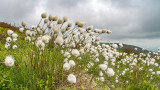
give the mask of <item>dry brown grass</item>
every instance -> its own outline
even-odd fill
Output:
[[[14,31],[18,31],[19,28],[10,24],[4,22],[0,22],[0,27],[6,28],[10,29]]]

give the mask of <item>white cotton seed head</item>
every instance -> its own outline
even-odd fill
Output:
[[[106,73],[109,77],[114,76],[115,73],[113,69],[112,68],[108,68]]]
[[[31,40],[32,39],[28,36],[24,38],[26,39],[25,40],[30,42]]]
[[[82,27],[86,25],[86,23],[81,21],[77,21],[76,24],[77,26],[82,28]]]
[[[74,61],[72,60],[70,60],[69,63],[70,66],[73,67],[76,65]]]
[[[13,38],[13,42],[16,42],[17,40],[17,38]]]
[[[7,56],[5,59],[5,65],[8,66],[13,66],[14,64],[14,58],[11,56]]]
[[[65,64],[64,62],[63,69],[64,70],[69,70],[70,68],[70,64],[66,62]]]
[[[106,70],[107,69],[107,65],[105,64],[100,64],[99,67],[101,70]]]
[[[62,19],[58,19],[58,22],[56,23],[61,24],[65,21]]]
[[[12,30],[8,30],[7,33],[10,37],[14,32]]]
[[[99,80],[102,82],[104,82],[105,78],[104,80],[104,77],[100,77]]]
[[[76,79],[75,75],[71,74],[69,74],[67,78],[68,82],[72,83],[70,84],[76,83]]]
[[[17,45],[13,45],[12,49],[17,49]]]
[[[36,43],[36,46],[40,49],[44,49],[45,45],[45,44],[42,40],[38,40]]]
[[[112,47],[115,49],[119,48],[118,47],[118,45],[116,44],[112,44]]]
[[[6,42],[11,42],[12,41],[11,37],[7,37],[6,40]]]
[[[69,19],[65,16],[63,18],[64,23],[65,22]]]
[[[116,78],[115,82],[118,83],[119,82]]]
[[[60,28],[59,26],[54,24],[53,27],[53,31],[55,34],[59,32]]]
[[[111,34],[112,32],[113,31],[107,30],[107,34]]]
[[[85,29],[81,28],[79,28],[80,34],[83,34],[85,31]]]
[[[13,33],[12,36],[12,38],[18,38],[18,35],[15,33]]]
[[[96,57],[95,62],[99,62],[99,58],[97,58]]]
[[[150,72],[154,71],[152,70],[154,69],[149,69]]]
[[[92,30],[93,28],[93,26],[89,26],[85,29],[88,31]]]
[[[101,70],[99,73],[99,76],[103,76],[103,72]]]
[[[158,74],[156,75],[160,75],[160,71],[155,72]]]
[[[119,47],[122,48],[123,46],[123,44],[121,43],[119,43]]]
[[[64,63],[67,63],[68,62],[68,58],[65,58],[64,61]]]
[[[25,36],[30,36],[31,35],[31,31],[30,30],[26,30],[25,34],[27,35]]]
[[[70,55],[70,53],[69,52],[65,52],[64,55],[64,57],[66,57]]]
[[[35,31],[31,31],[31,35],[34,36],[36,35],[36,32]]]
[[[97,36],[96,41],[98,41],[102,38],[98,37]]]
[[[84,49],[82,47],[79,52],[82,54],[84,54]]]
[[[22,23],[21,23],[24,28],[26,25],[26,24],[23,20]]]
[[[18,30],[22,33],[24,30],[24,28],[21,28]]]
[[[102,33],[107,33],[107,29],[102,29]]]
[[[72,51],[72,55],[75,55],[73,56],[78,57],[80,54],[78,50],[77,49],[73,49]]]
[[[7,44],[6,42],[5,47],[7,50],[10,46],[10,44],[8,43]]]
[[[44,35],[43,37],[42,35],[42,41],[45,43],[49,43],[49,40],[52,38],[48,35]]]
[[[55,44],[56,42],[57,44],[62,45],[64,41],[63,38],[63,36],[59,34],[55,40]]]
[[[63,33],[66,31],[63,27],[61,30],[62,34]]]
[[[41,16],[42,18],[46,18],[47,16],[47,14],[46,13],[42,13]]]
[[[155,72],[152,72],[152,75],[155,75]]]

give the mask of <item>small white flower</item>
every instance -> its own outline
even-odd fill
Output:
[[[17,45],[13,45],[12,49],[16,49],[17,47]]]
[[[69,70],[70,68],[70,64],[66,62],[65,64],[64,62],[63,69],[65,70]]]
[[[101,70],[106,70],[107,69],[107,65],[105,64],[100,64],[99,67]]]
[[[71,74],[69,74],[69,77],[68,75],[67,80],[71,83],[76,83],[76,79],[75,75]]]
[[[74,67],[76,65],[74,61],[72,60],[70,60],[69,63],[71,67]]]
[[[5,59],[5,65],[8,66],[13,66],[14,64],[14,60],[12,56],[7,56]]]
[[[78,57],[80,54],[78,50],[77,49],[73,49],[72,52],[72,54],[76,57]]]

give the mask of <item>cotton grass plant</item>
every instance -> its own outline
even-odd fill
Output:
[[[20,34],[17,34],[11,30],[8,30],[7,33],[8,37],[6,38],[6,42],[4,46],[6,49],[4,54],[7,57],[3,56],[4,63],[1,59],[1,65],[12,66],[12,67],[5,69],[4,67],[4,71],[7,75],[6,69],[9,71],[8,77],[1,77],[7,80],[4,89],[12,88],[15,89],[69,89],[67,88],[85,89],[112,88],[110,89],[119,88],[123,89],[130,88],[135,89],[136,87],[141,88],[145,84],[151,83],[153,85],[152,88],[156,87],[160,87],[160,65],[160,58],[159,53],[147,54],[141,53],[138,55],[133,53],[129,54],[122,52],[117,51],[117,47],[123,47],[123,44],[100,44],[99,41],[101,40],[100,35],[105,34],[111,34],[112,32],[107,29],[94,29],[93,26],[86,26],[86,23],[82,21],[77,21],[74,23],[69,22],[67,17],[59,18],[57,16],[47,15],[46,13],[42,13],[41,18],[38,24],[30,28],[26,28],[27,24],[23,21],[22,26],[19,30]]]

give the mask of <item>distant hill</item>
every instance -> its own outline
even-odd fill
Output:
[[[130,49],[135,53],[139,54],[140,53],[146,53],[144,54],[151,52],[149,51],[144,49],[143,51],[143,48],[137,46],[125,44],[124,43],[122,48],[118,48],[118,50],[122,51],[126,51],[124,50],[128,48]],[[137,50],[134,49],[137,48]]]
[[[117,50],[125,52],[130,53],[132,52],[137,54],[141,53],[145,53],[146,54],[150,52],[150,51],[144,49],[143,51],[143,48],[137,46],[125,44],[124,43],[122,48],[118,48]],[[109,43],[100,43],[103,44],[109,44]],[[137,48],[137,50],[134,49]],[[111,44],[113,43],[110,43],[110,45]],[[119,43],[114,43],[117,44]]]
[[[6,28],[10,29],[14,31],[18,31],[19,27],[17,27],[14,25],[9,24],[4,22],[0,22],[0,27]]]

